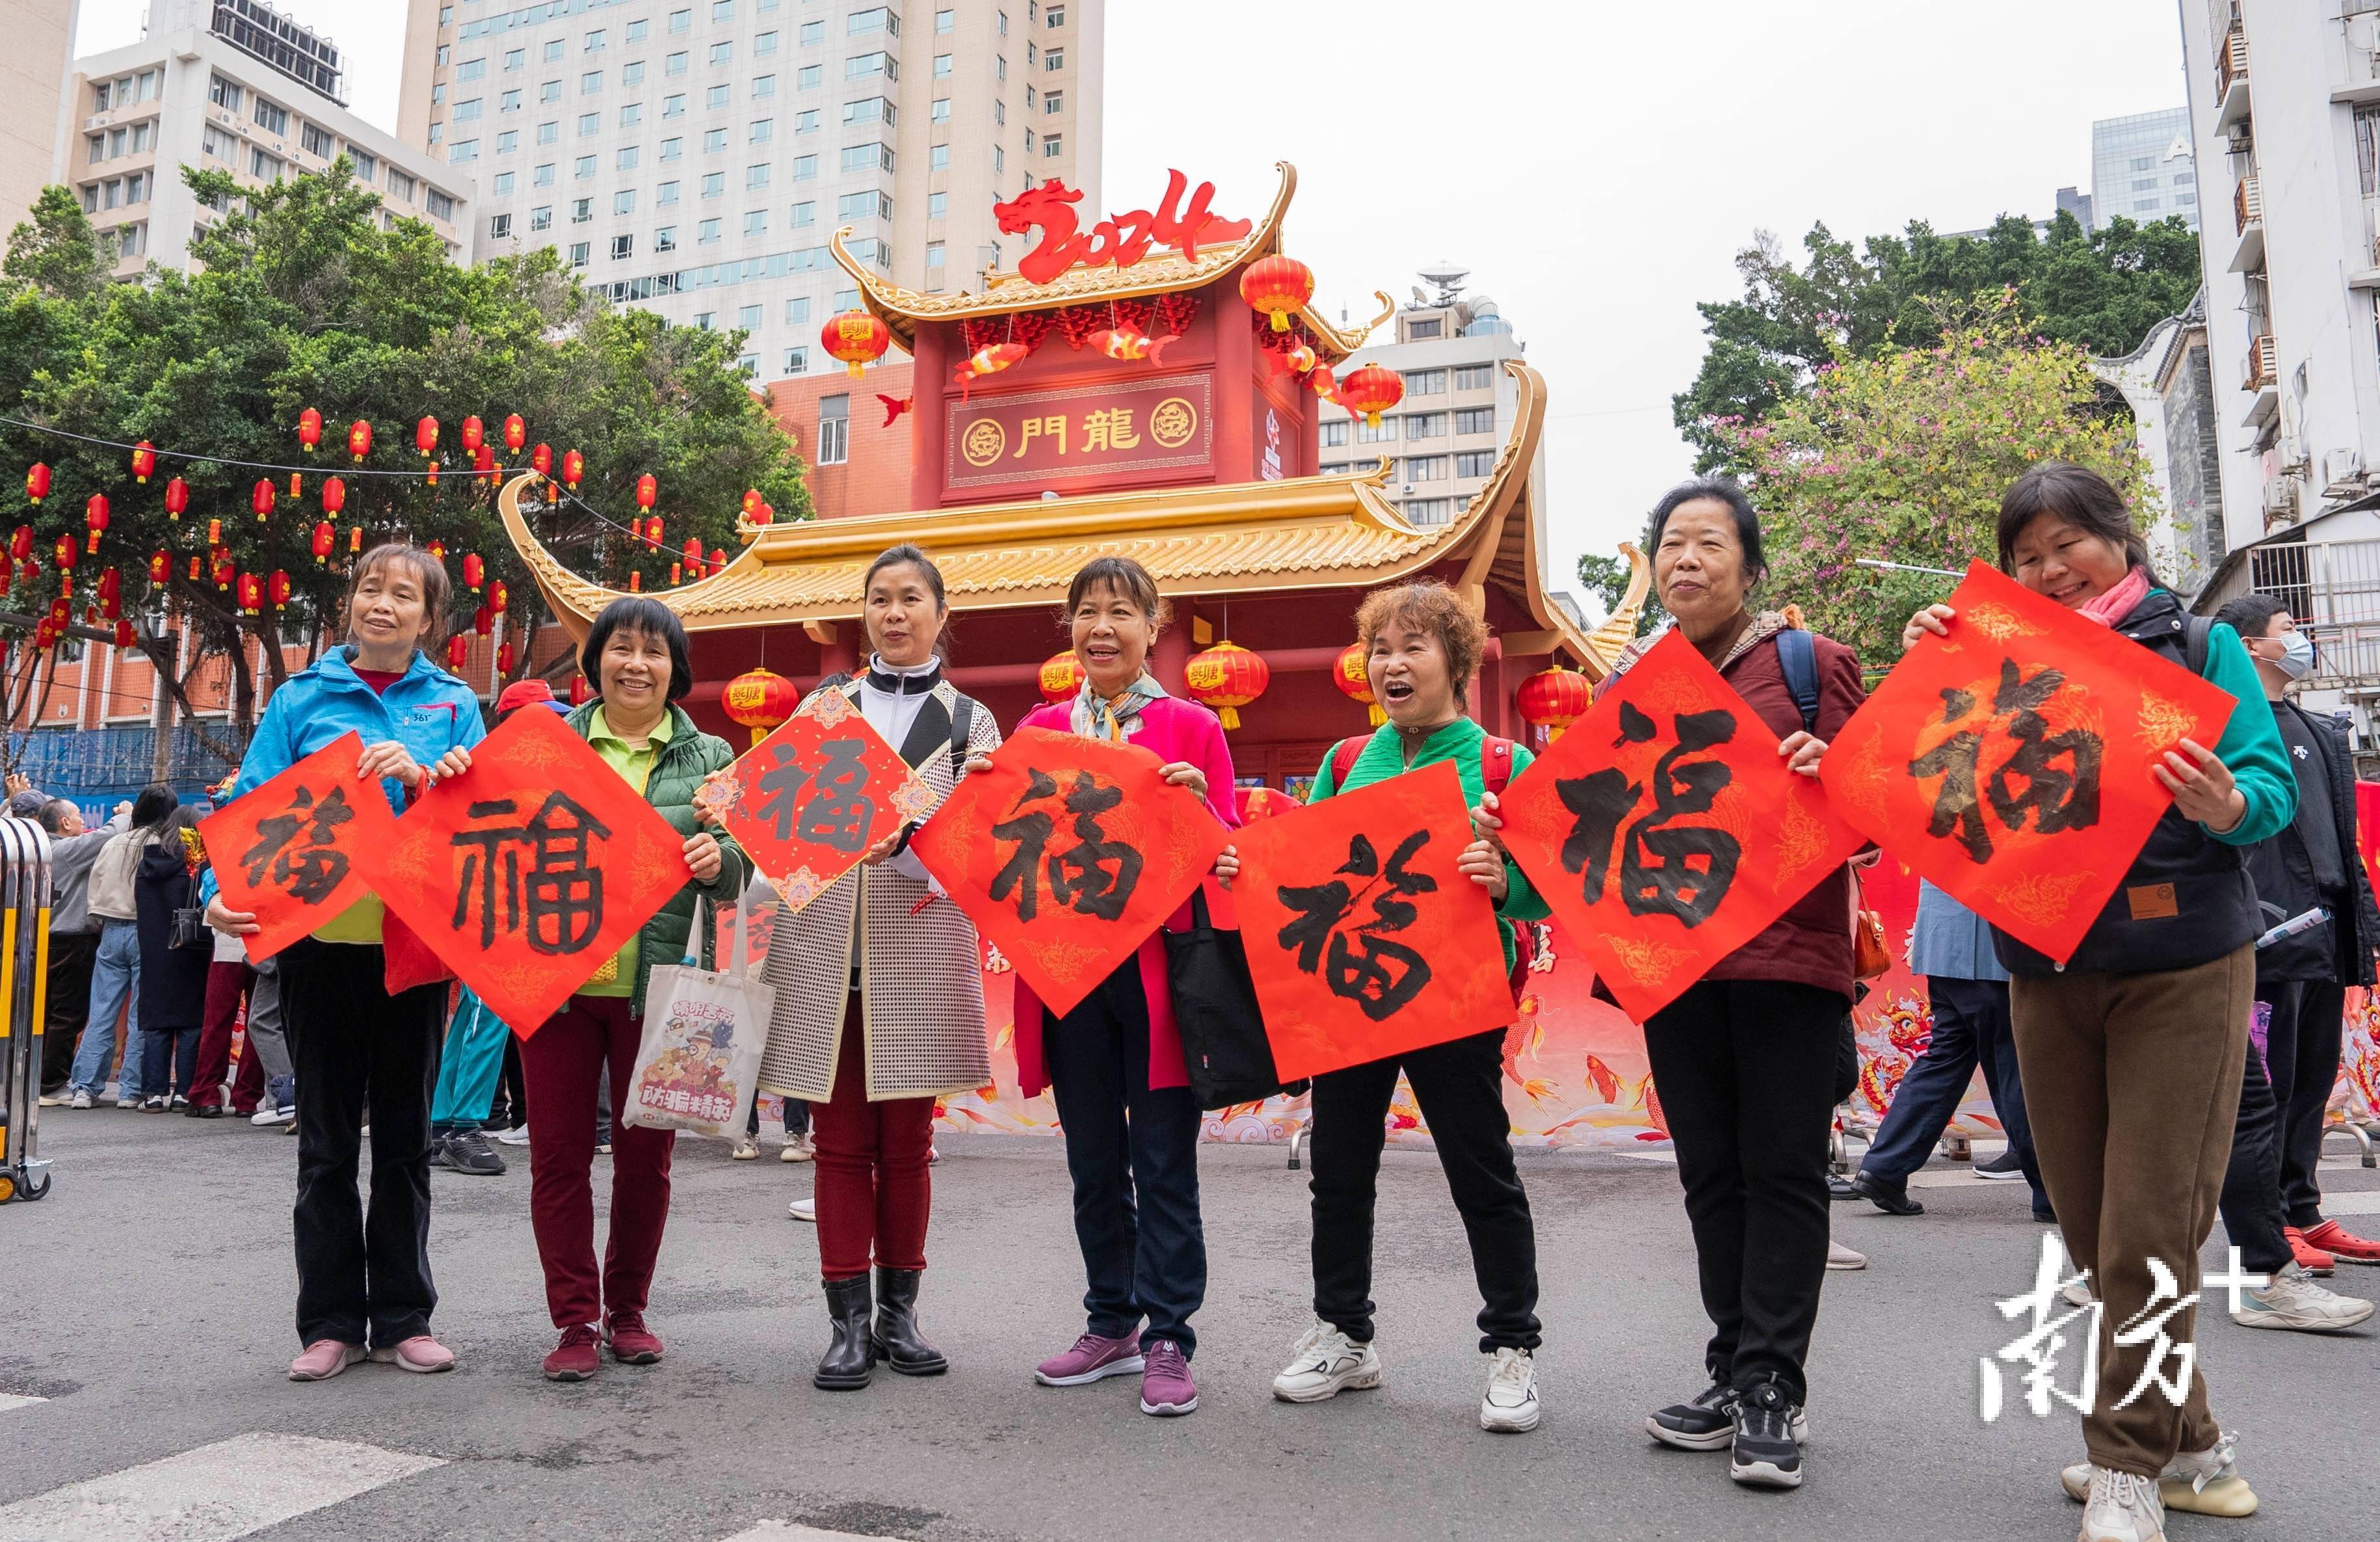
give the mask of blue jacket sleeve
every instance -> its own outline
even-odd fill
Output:
[[[2230,771],[2247,807],[2240,824],[2229,832],[2206,831],[2213,838],[2236,846],[2250,845],[2277,834],[2292,821],[2297,812],[2297,783],[2253,663],[2233,627],[2219,622],[2210,628],[2204,678],[2233,696],[2238,705],[2214,751]]]

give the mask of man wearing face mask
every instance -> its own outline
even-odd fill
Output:
[[[2345,989],[2374,983],[2374,947],[2380,944],[2380,918],[2358,848],[2352,765],[2343,725],[2301,710],[2286,693],[2313,669],[2314,650],[2280,600],[2253,594],[2226,603],[2216,618],[2235,626],[2253,658],[2299,784],[2299,811],[2289,827],[2247,849],[2246,859],[2265,923],[2272,927],[2320,907],[2329,921],[2259,949],[2255,990],[2258,1017],[2270,1016],[2261,1047],[2252,1034],[2247,1074],[2220,1208],[2248,1269],[2276,1276],[2269,1291],[2249,1293],[2235,1317],[2245,1325],[2321,1330],[2347,1328],[2372,1316],[2372,1304],[2329,1293],[2305,1277],[2330,1274],[2337,1259],[2380,1266],[2380,1246],[2322,1217],[2315,1174],[2325,1108],[2338,1071]]]

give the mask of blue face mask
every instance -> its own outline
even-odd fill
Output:
[[[2304,680],[2313,671],[2316,661],[2315,650],[2309,636],[2301,631],[2292,630],[2280,637],[2283,650],[2279,660],[2270,662],[2292,682]]]

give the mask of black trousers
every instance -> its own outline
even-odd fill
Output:
[[[379,946],[326,943],[306,938],[281,953],[283,1000],[301,1096],[298,1103],[298,1177],[293,1221],[298,1284],[297,1328],[302,1344],[328,1339],[384,1348],[427,1331],[436,1299],[427,1252],[430,1214],[430,1116],[443,1037],[446,988],[429,984],[391,998],[383,989],[384,954]],[[369,1212],[358,1187],[362,1126],[369,1105],[372,1158]]]
[[[1148,1006],[1136,956],[1125,962],[1069,1014],[1043,1022],[1044,1058],[1062,1130],[1074,1196],[1075,1221],[1087,1281],[1084,1301],[1089,1330],[1104,1337],[1122,1338],[1144,1327],[1143,1341],[1170,1340],[1191,1356],[1196,1342],[1189,1319],[1203,1303],[1208,1271],[1196,1163],[1204,1120],[1188,1087],[1149,1087]]]
[[[2308,1230],[2321,1223],[2321,1194],[2316,1176],[2326,1106],[2338,1076],[2341,1054],[2345,987],[2332,982],[2258,982],[2255,998],[2272,1007],[2265,1061],[2278,1113],[2275,1137],[2281,1211],[2288,1225]]]
[[[99,940],[97,931],[83,934],[54,933],[50,938],[40,1089],[42,1095],[55,1096],[68,1087],[72,1060],[89,1011],[90,990]]]
[[[1312,1258],[1316,1316],[1360,1342],[1373,1339],[1375,1305],[1370,1297],[1378,1172],[1385,1140],[1385,1123],[1400,1070],[1412,1087],[1468,1236],[1475,1278],[1484,1304],[1477,1317],[1482,1354],[1503,1346],[1534,1351],[1541,1342],[1534,1222],[1510,1146],[1510,1118],[1501,1097],[1503,1029],[1497,1030],[1323,1075],[1313,1080],[1311,1147]]]
[[[2218,1201],[2228,1241],[2240,1249],[2242,1266],[2251,1272],[2276,1274],[2293,1261],[2293,1253],[2285,1235],[2281,1187],[2281,1111],[2264,1061],[2252,1038],[2246,1049],[2244,1072],[2231,1148]]]
[[[1798,1404],[1805,1400],[1804,1363],[1816,1314],[1828,1245],[1828,1140],[1840,1025],[1848,1003],[1842,993],[1779,981],[1703,981],[1691,988],[1645,1024],[1648,1058],[1673,1144],[1698,1258],[1701,1294],[1715,1329],[1706,1353],[1711,1378],[1743,1390],[1772,1379]]]
[[[194,1082],[201,1029],[198,1026],[152,1029],[144,1024],[140,1034],[143,1087],[146,1094],[162,1098],[179,1096],[187,1098]]]
[[[2044,1214],[2051,1208],[2040,1174],[2023,1100],[2006,981],[1926,976],[1934,1024],[1927,1046],[1904,1075],[1861,1167],[1886,1180],[1902,1181],[1925,1165],[1965,1096],[1978,1064],[2010,1147],[2032,1190],[2034,1211]]]

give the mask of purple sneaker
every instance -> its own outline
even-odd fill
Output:
[[[1048,1387],[1069,1387],[1087,1384],[1109,1377],[1142,1371],[1145,1364],[1136,1331],[1121,1338],[1107,1338],[1086,1331],[1066,1353],[1043,1362],[1035,1371],[1035,1380]]]
[[[1148,1344],[1139,1408],[1144,1414],[1158,1416],[1173,1416],[1192,1414],[1197,1407],[1196,1391],[1186,1358],[1179,1346],[1171,1341],[1156,1340]]]

